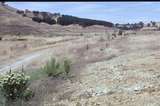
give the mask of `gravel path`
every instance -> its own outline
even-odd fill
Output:
[[[37,59],[41,57],[43,57],[47,54],[45,53],[48,53],[48,50],[52,49],[50,48],[46,49],[45,49],[38,51],[25,55],[22,56],[16,59],[8,61],[8,62],[9,63],[0,65],[0,72],[1,74],[5,73],[5,72],[10,70],[11,68],[12,70],[22,67],[23,64],[24,68],[26,66],[32,62],[32,61]]]

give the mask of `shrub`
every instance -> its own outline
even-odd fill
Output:
[[[26,76],[23,72],[19,73],[21,72],[13,72],[15,73],[9,72],[11,73],[7,73],[6,75],[1,76],[0,81],[0,85],[1,85],[0,87],[4,97],[6,97],[7,100],[12,100],[19,99],[23,98],[24,94],[27,89],[29,85],[29,76]]]
[[[80,36],[83,36],[83,33],[80,33]]]
[[[25,17],[28,15],[24,14],[21,16]]]
[[[64,71],[66,72],[67,76],[70,71],[71,65],[71,61],[70,61],[66,59],[64,61]]]
[[[122,35],[123,33],[123,31],[121,30],[119,30],[118,35]]]
[[[23,94],[23,99],[27,101],[33,97],[34,95],[33,91],[28,88],[28,90],[27,88]]]
[[[100,51],[103,51],[105,49],[101,48],[100,47]]]
[[[48,75],[49,76],[57,77],[58,76],[64,72],[60,69],[60,63],[57,62],[55,58],[51,58],[51,60],[47,62],[43,69],[44,69],[44,70]]]
[[[116,37],[116,34],[114,33],[111,35],[114,37]]]
[[[68,60],[66,58],[63,62],[63,64],[59,63],[61,62],[56,61],[56,59],[55,58],[51,58],[51,60],[47,62],[43,69],[47,74],[48,76],[57,77],[61,75],[62,74],[66,73],[68,76],[68,74],[70,70],[70,63],[72,63]]]

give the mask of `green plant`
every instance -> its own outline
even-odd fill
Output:
[[[120,29],[118,32],[118,35],[122,35],[123,33],[122,29],[121,31]]]
[[[55,58],[51,58],[51,60],[47,62],[43,69],[47,74],[49,76],[57,77],[58,76],[63,73],[63,72],[60,67],[60,63],[57,62]]]
[[[34,96],[34,92],[28,88],[28,90],[27,88],[23,94],[23,99],[27,101],[33,97]]]
[[[83,36],[85,34],[81,33],[80,32],[80,36]]]
[[[70,61],[67,59],[65,59],[64,62],[64,70],[68,76],[69,71],[70,73],[71,65],[71,61]]]
[[[64,60],[63,63],[56,61],[56,59],[54,58],[50,58],[52,59],[48,61],[45,65],[43,69],[47,74],[49,76],[57,77],[61,75],[62,74],[66,73],[67,76],[70,71],[71,61],[70,61],[67,59]]]
[[[103,51],[105,49],[101,48],[100,47],[100,51]]]
[[[24,93],[27,89],[29,85],[29,76],[27,76],[22,72],[11,72],[10,70],[10,72],[2,76],[1,75],[0,82],[0,87],[4,97],[6,97],[7,100],[12,100],[19,99],[23,98],[24,94]]]

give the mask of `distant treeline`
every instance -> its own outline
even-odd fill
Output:
[[[19,10],[17,12],[18,14],[22,14],[23,16],[32,18],[32,20],[40,23],[43,22],[50,24],[50,25],[55,24],[65,25],[78,24],[84,27],[90,26],[93,25],[102,25],[108,27],[113,27],[114,25],[114,24],[110,22],[97,20],[82,18],[77,17],[68,15],[62,15],[59,13],[51,13],[47,12],[31,11],[27,10],[23,11]]]
[[[62,17],[58,19],[58,23],[62,25],[63,25],[78,24],[84,27],[94,25],[101,25],[109,27],[113,27],[113,24],[109,22],[96,20],[88,19],[84,18],[80,18],[72,16],[66,15],[62,15]]]
[[[144,23],[142,22],[138,22],[140,23],[128,24],[130,23],[126,24],[117,24],[119,23],[115,24],[115,27],[123,30],[135,30],[140,29],[144,27]]]

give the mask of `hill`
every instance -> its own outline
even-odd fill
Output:
[[[61,32],[63,35],[67,34],[67,33],[72,35],[74,32],[74,34],[78,32],[78,33],[85,32],[90,32],[94,31],[95,29],[95,27],[92,28],[92,26],[97,25],[101,26],[101,29],[99,26],[96,30],[96,31],[100,32],[105,29],[112,28],[112,26],[113,24],[109,22],[93,20],[80,18],[66,15],[62,15],[55,13],[42,12],[38,12],[38,14],[37,16],[35,11],[33,11],[25,10],[28,12],[24,12],[22,11],[7,5],[8,4],[0,4],[0,27],[0,35],[45,35],[59,35]],[[67,27],[70,25],[73,27],[71,29],[75,27],[78,29],[73,30],[67,29],[71,27]],[[91,28],[85,28],[88,26],[91,26]],[[37,21],[40,20],[40,22]]]
[[[46,32],[41,26],[40,24],[40,27],[38,23],[33,21],[29,18],[25,17],[23,17],[15,13],[13,9],[9,8],[9,6],[6,6],[0,5],[0,14],[1,12],[0,17],[0,34],[2,35],[6,34],[15,35],[20,34],[24,35],[33,34],[37,35],[35,34],[41,34],[39,33],[44,34]]]

